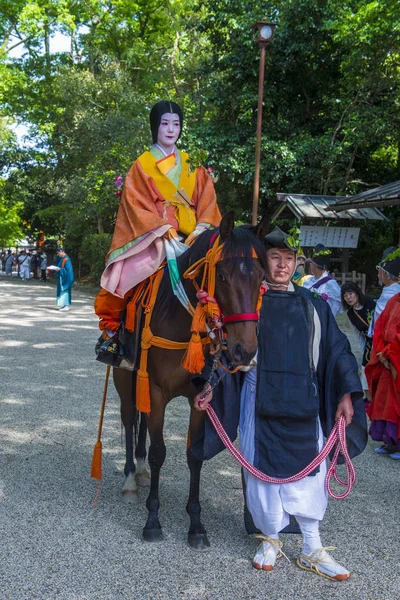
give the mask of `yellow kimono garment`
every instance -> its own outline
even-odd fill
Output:
[[[188,161],[189,157],[186,153],[179,151],[182,167],[178,187],[170,180],[165,172],[169,162],[169,156],[158,162],[150,152],[143,153],[138,159],[146,175],[152,178],[157,188],[167,203],[176,207],[175,217],[179,225],[179,229],[183,234],[188,235],[196,228],[196,217],[194,209],[192,206],[192,198],[196,180],[196,175],[195,171],[190,171]]]

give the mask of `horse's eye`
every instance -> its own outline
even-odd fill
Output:
[[[218,276],[219,281],[224,282],[226,281],[226,278],[224,273],[219,271]]]

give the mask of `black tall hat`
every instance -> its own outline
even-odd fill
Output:
[[[287,249],[291,250],[295,252],[299,249],[299,243],[286,233],[282,231],[279,227],[275,227],[273,231],[268,234],[264,237],[264,241],[267,248],[267,250],[274,248],[283,249]],[[295,242],[294,245],[291,241]]]
[[[396,277],[400,276],[400,248],[394,247],[394,246],[389,248],[384,251],[382,260],[379,264],[380,267],[387,272]]]
[[[178,140],[181,134],[183,125],[183,114],[181,109],[175,102],[169,101],[164,100],[157,103],[152,107],[150,114],[150,123],[153,143],[156,143],[158,138],[158,132],[162,116],[167,113],[173,114],[177,114],[179,116],[180,124],[180,133],[178,137]]]
[[[313,253],[312,262],[316,264],[320,269],[327,269],[330,264],[330,257],[331,251],[322,244],[317,244]]]

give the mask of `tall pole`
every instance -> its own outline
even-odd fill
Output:
[[[257,124],[256,142],[255,163],[254,183],[253,192],[252,219],[252,224],[254,227],[257,223],[259,200],[259,190],[261,150],[262,115],[264,83],[265,62],[266,44],[261,42],[260,44],[261,48],[259,78],[258,101]]]

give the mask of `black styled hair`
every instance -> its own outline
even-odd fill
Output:
[[[181,134],[183,126],[183,114],[181,108],[175,103],[171,101],[164,100],[157,103],[152,107],[150,114],[150,123],[153,143],[156,143],[158,138],[158,132],[161,121],[162,116],[167,113],[173,114],[177,114],[179,116],[180,124],[180,132],[178,140]]]
[[[359,286],[352,282],[347,282],[342,285],[341,290],[341,297],[342,305],[345,311],[349,310],[351,307],[344,299],[344,293],[351,291],[356,293],[359,301],[362,306],[364,306],[366,301],[366,296],[362,292]]]

